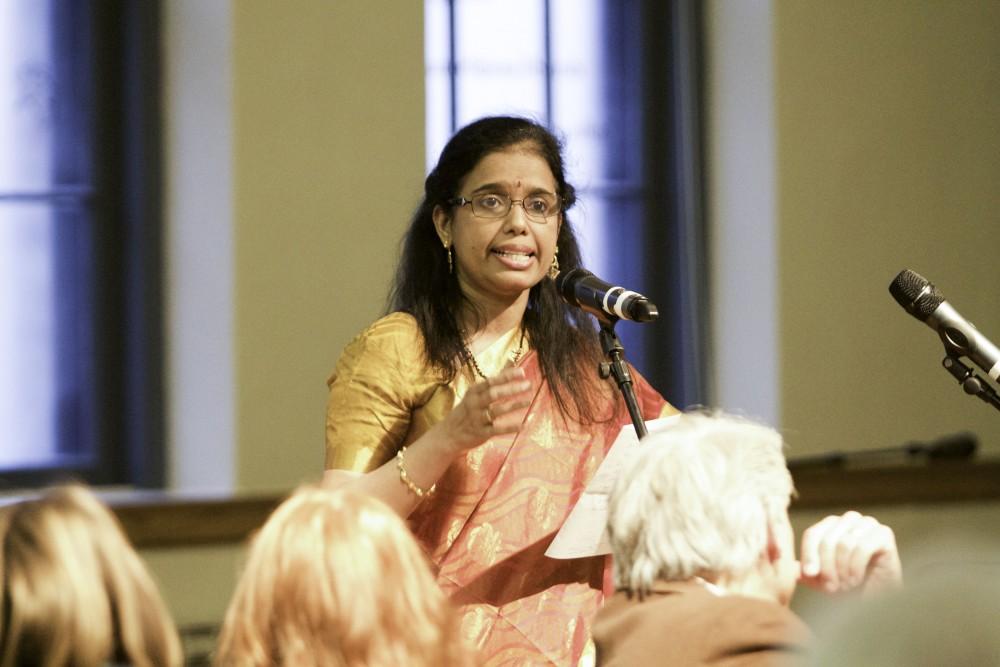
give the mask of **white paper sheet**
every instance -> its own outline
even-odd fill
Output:
[[[611,551],[606,534],[605,527],[607,520],[609,494],[632,452],[638,445],[638,438],[633,425],[629,424],[622,429],[602,463],[546,551],[546,556],[558,559],[576,558],[607,554]],[[647,433],[652,434],[666,427],[677,415],[646,421]]]

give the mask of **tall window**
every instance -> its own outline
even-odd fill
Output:
[[[645,293],[660,307],[661,320],[649,325],[621,322],[616,330],[626,347],[626,355],[671,400],[681,406],[705,401],[701,339],[704,334],[701,294],[704,281],[701,238],[700,125],[697,121],[699,16],[693,0],[425,0],[428,170],[454,130],[481,116],[504,113],[529,116],[546,125],[566,141],[568,178],[578,188],[579,202],[569,214],[583,246],[585,267],[608,281]]]
[[[96,483],[156,484],[161,476],[157,408],[159,385],[157,356],[158,302],[155,277],[158,272],[157,163],[155,146],[156,4],[78,0],[3,0],[0,4],[0,489],[43,482],[66,475]]]

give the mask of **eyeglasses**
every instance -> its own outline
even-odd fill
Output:
[[[544,223],[557,216],[561,209],[562,199],[553,193],[543,193],[532,194],[522,199],[513,200],[506,195],[494,193],[485,193],[474,195],[471,200],[464,197],[457,197],[447,201],[448,205],[457,206],[470,205],[474,216],[482,218],[497,219],[506,217],[515,203],[520,204],[529,219],[536,222]]]

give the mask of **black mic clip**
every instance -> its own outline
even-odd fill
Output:
[[[966,394],[978,397],[989,404],[1000,410],[1000,395],[984,378],[975,373],[973,369],[964,363],[956,356],[949,354],[942,361],[943,367],[959,382]]]

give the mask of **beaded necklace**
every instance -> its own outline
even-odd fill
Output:
[[[488,379],[475,358],[464,338],[464,332],[462,332],[463,340],[462,345],[465,358],[467,362],[471,364],[472,368],[479,377],[484,380]],[[524,341],[525,333],[522,327],[518,348],[511,353],[511,361],[516,365],[519,361],[524,351]]]

